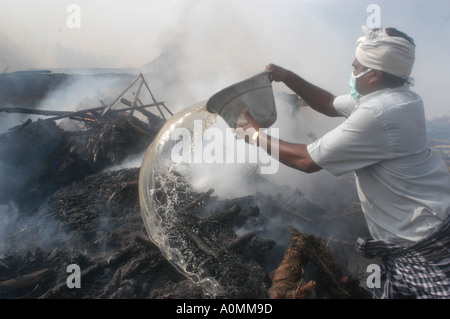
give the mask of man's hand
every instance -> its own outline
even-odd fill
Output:
[[[269,78],[271,81],[282,82],[305,101],[310,107],[319,112],[328,116],[335,117],[341,116],[334,107],[335,96],[328,92],[306,81],[302,78],[291,71],[274,64],[270,64],[266,66],[266,70],[272,72]]]
[[[267,65],[265,70],[267,71],[271,71],[272,73],[269,80],[277,82],[284,81],[286,78],[288,72],[289,71],[277,65],[273,64],[268,64],[270,65]]]
[[[264,133],[260,132],[260,126],[251,116],[248,110],[244,109],[243,114],[249,123],[235,130],[237,139],[245,139],[245,141],[263,148],[270,155],[276,154],[276,158],[282,163],[293,168],[309,173],[317,171],[322,169],[311,159],[307,150],[307,146],[303,144],[295,144],[276,139]]]
[[[248,128],[252,127],[257,131],[261,130],[260,129],[260,126],[251,116],[248,110],[246,109],[244,109],[243,112],[243,114],[246,119],[248,123],[248,124],[243,127],[244,129],[244,130]]]
[[[235,131],[237,133],[236,138],[239,139],[245,138],[244,139],[246,143],[250,143],[256,145],[258,145],[258,141],[260,126],[251,116],[248,110],[244,108],[243,113],[243,114],[246,119],[248,123],[245,126],[237,128]]]

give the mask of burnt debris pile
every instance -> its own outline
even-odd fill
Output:
[[[140,214],[138,188],[138,167],[114,171],[104,171],[84,178],[72,184],[60,188],[31,215],[20,216],[9,231],[8,246],[2,250],[4,255],[0,260],[0,296],[12,298],[248,298],[336,297],[341,298],[361,297],[361,290],[356,280],[343,273],[334,258],[330,248],[334,244],[325,242],[317,236],[309,235],[291,245],[284,258],[284,247],[264,235],[268,220],[261,213],[259,205],[266,203],[274,215],[281,204],[257,195],[228,200],[221,200],[213,196],[213,190],[203,193],[197,193],[180,189],[188,206],[184,207],[182,221],[173,227],[181,234],[182,241],[197,253],[209,276],[217,280],[221,287],[213,296],[200,285],[185,276],[167,261],[156,245],[149,240]],[[69,288],[67,282],[71,273],[67,271],[67,267],[74,264],[80,267],[80,288]],[[321,210],[303,214],[301,218],[307,219],[311,218]],[[293,249],[303,256],[296,258],[288,257]],[[292,231],[292,238],[299,237],[297,229]],[[241,231],[252,227],[258,231]],[[289,290],[303,292],[292,295]]]
[[[76,182],[72,185],[60,188],[31,216],[19,216],[15,224],[16,229],[9,231],[11,235],[5,256],[0,261],[0,293],[1,297],[22,298],[140,298],[153,297],[149,294],[155,289],[160,289],[169,282],[180,281],[182,277],[161,255],[157,247],[148,241],[140,216],[137,188],[138,169],[125,169],[117,171],[104,172],[90,176]],[[81,288],[69,289],[67,285],[68,272],[67,267],[72,264],[78,265],[81,271],[80,278]]]
[[[21,205],[32,207],[38,204],[51,193],[60,187],[89,175],[99,172],[108,167],[119,163],[129,156],[144,151],[163,123],[163,121],[152,119],[151,126],[134,117],[130,117],[120,112],[110,112],[104,117],[99,117],[93,112],[79,114],[80,120],[87,123],[87,129],[68,131],[61,129],[54,121],[44,120],[39,120],[35,122],[28,121],[9,130],[0,136],[0,155],[2,180],[0,182],[0,202],[12,199]]]
[[[34,122],[30,119],[0,135],[0,173],[2,177],[0,184],[0,204],[13,200],[23,208],[33,208],[57,189],[86,176],[97,173],[110,166],[121,163],[126,157],[144,152],[165,122],[166,118],[162,108],[171,114],[163,102],[156,101],[142,74],[139,74],[111,104],[107,105],[100,99],[101,106],[74,111],[59,111],[17,107],[1,107],[0,113],[15,113],[39,115],[45,117]],[[144,86],[152,99],[150,104],[144,104],[142,95]],[[148,108],[157,108],[160,114],[151,112]],[[132,101],[127,100],[127,94],[132,94]],[[62,125],[63,121],[69,121],[70,124]],[[71,129],[64,129],[67,125]]]
[[[0,135],[0,219],[0,298],[360,298],[366,296],[354,275],[349,273],[348,265],[352,263],[355,238],[367,235],[367,229],[355,193],[348,207],[338,207],[333,194],[322,194],[328,205],[317,205],[296,189],[273,186],[276,191],[270,195],[261,193],[230,199],[216,197],[213,189],[203,192],[194,190],[183,176],[161,180],[170,191],[156,191],[152,195],[163,210],[169,198],[178,197],[177,206],[171,207],[177,217],[166,229],[166,236],[171,247],[176,247],[184,257],[185,266],[181,269],[150,239],[142,218],[139,197],[139,168],[120,168],[114,165],[122,164],[131,154],[143,154],[166,121],[163,110],[172,115],[162,102],[156,102],[141,73],[111,104],[79,111],[48,111],[6,107],[0,111],[39,114],[48,118],[23,122]],[[69,118],[76,122],[78,129],[66,130],[56,123],[60,120]],[[138,93],[147,88],[153,100],[148,104],[143,103]],[[137,89],[128,101],[123,94],[137,84]],[[346,187],[353,189],[352,181],[344,181]],[[149,106],[159,110],[159,114],[148,111]],[[117,102],[123,103],[119,109],[112,107]],[[191,276],[201,272],[201,279]],[[212,278],[209,287],[204,281]]]

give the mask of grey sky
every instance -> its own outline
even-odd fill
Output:
[[[138,68],[165,52],[176,53],[180,75],[198,92],[199,99],[207,98],[209,94],[224,86],[263,70],[266,64],[273,62],[291,69],[307,79],[337,94],[348,93],[348,83],[356,39],[362,35],[361,26],[366,24],[370,13],[366,10],[370,4],[377,4],[380,8],[381,25],[396,27],[415,39],[417,46],[417,57],[413,75],[416,83],[413,89],[421,94],[426,104],[427,118],[448,114],[450,98],[446,94],[450,84],[446,76],[450,71],[450,4],[448,0],[379,1],[351,0],[328,1],[319,0],[112,0],[0,0],[0,72],[8,66],[10,71],[33,68],[80,67],[127,67]],[[80,10],[79,28],[70,28],[71,11],[67,11],[70,4],[76,4]]]

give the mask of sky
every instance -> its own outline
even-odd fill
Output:
[[[415,67],[412,75],[415,79],[414,90],[424,98],[427,119],[450,114],[448,97],[450,66],[450,1],[446,0],[369,0],[201,0],[0,0],[0,72],[44,68],[140,68],[164,53],[173,54],[176,58],[178,79],[185,82],[194,99],[204,99],[221,88],[262,71],[268,63],[275,63],[287,68],[336,95],[349,93],[348,83],[357,38],[362,35],[361,26],[374,24],[384,27],[395,27],[413,37],[417,46]],[[285,90],[280,84],[276,89]]]

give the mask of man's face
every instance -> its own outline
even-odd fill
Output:
[[[370,74],[373,72],[369,72],[360,77],[355,80],[356,89],[361,95],[365,95],[370,93],[369,84],[368,80],[370,79]],[[356,76],[367,69],[368,68],[364,66],[355,58],[352,64],[353,70],[353,74]]]

